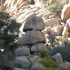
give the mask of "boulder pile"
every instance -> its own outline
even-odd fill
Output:
[[[31,53],[31,51],[32,53],[38,52],[38,51],[47,51],[47,49],[44,43],[45,43],[45,39],[43,33],[41,32],[46,27],[44,26],[44,22],[42,18],[38,17],[36,15],[31,16],[26,20],[23,30],[25,33],[24,35],[22,35],[22,37],[19,37],[18,41],[19,47],[15,50],[15,53],[17,56],[20,56],[18,58],[16,58],[17,61],[20,60],[21,62],[25,62],[25,60],[23,58],[25,58],[23,56],[30,56]],[[27,61],[28,64],[28,61]],[[20,59],[20,58],[22,58]],[[22,59],[22,60],[21,60]]]

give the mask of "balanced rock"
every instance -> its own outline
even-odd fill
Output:
[[[35,44],[41,42],[45,42],[45,39],[43,33],[39,31],[33,30],[29,31],[27,31],[23,36],[18,39],[18,44]]]
[[[30,55],[30,51],[29,48],[25,47],[20,47],[15,50],[15,54],[19,56],[26,56]]]
[[[26,31],[35,29],[36,30],[40,30],[40,31],[44,29],[45,28],[43,19],[34,15],[32,16],[30,16],[26,21],[23,29],[24,33]]]
[[[39,44],[32,45],[31,50],[32,51],[34,52],[39,51],[47,51],[47,49],[45,45],[43,44],[45,43],[37,43]]]

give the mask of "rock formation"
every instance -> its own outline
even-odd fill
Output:
[[[25,63],[24,61],[26,60],[24,60],[25,58],[28,59],[25,57],[23,56],[30,56],[31,54],[31,52],[46,51],[47,51],[47,49],[44,43],[45,43],[45,39],[43,33],[40,31],[43,30],[45,28],[43,19],[34,15],[29,17],[28,18],[26,21],[24,26],[23,31],[25,31],[25,32],[24,36],[23,34],[21,38],[20,36],[18,40],[19,47],[15,50],[15,54],[17,55],[16,60],[18,62],[23,60],[23,63]],[[24,59],[21,60],[20,58],[24,58]],[[27,59],[26,62],[27,64],[28,62],[28,61]],[[33,60],[32,58],[30,61]],[[21,56],[22,56],[23,57],[21,57]],[[39,58],[39,57],[38,56],[38,58]],[[22,62],[21,61],[21,63],[22,63]]]

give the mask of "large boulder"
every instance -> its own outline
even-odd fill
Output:
[[[64,6],[62,10],[61,17],[62,21],[65,22],[66,22],[66,20],[70,18],[70,4],[68,4]]]
[[[53,26],[55,27],[51,28],[50,35],[53,36],[60,36],[62,34],[63,26],[61,25],[57,25],[59,26]]]
[[[50,18],[52,19],[48,19],[44,21],[46,27],[50,26],[59,25],[60,25],[60,23],[61,19],[59,18]]]
[[[33,30],[29,31],[27,31],[23,36],[18,39],[18,44],[35,44],[41,42],[45,42],[45,39],[43,33],[39,31]]]
[[[32,52],[41,51],[47,51],[47,47],[43,44],[45,43],[37,43],[39,44],[32,45],[31,50]]]
[[[39,30],[43,30],[45,27],[43,19],[34,15],[29,17],[28,17],[26,21],[24,26],[23,31],[34,30],[32,29]]]
[[[15,54],[19,56],[26,56],[30,55],[30,51],[29,48],[25,47],[19,47],[21,48],[17,48],[15,51]]]
[[[16,63],[27,64],[29,63],[29,59],[28,61],[27,57],[23,56],[20,56],[15,58]]]

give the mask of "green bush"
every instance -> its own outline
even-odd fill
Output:
[[[23,65],[25,64],[23,64],[22,68],[25,69],[30,69],[31,67],[34,63],[35,62],[31,62],[28,64]]]
[[[54,47],[50,52],[51,57],[52,56],[58,53],[60,53],[63,59],[63,60],[68,61],[70,62],[70,45],[65,47],[61,47],[57,46],[59,47]]]
[[[63,6],[64,5],[59,3],[55,2],[57,3],[51,4],[51,5],[47,7],[47,11],[56,12],[56,13],[60,13]]]
[[[39,51],[39,56],[42,58],[49,56],[49,52],[47,51]]]
[[[15,62],[14,65],[15,67],[20,68],[26,69],[30,69],[31,67],[34,63],[35,62],[31,62],[27,64],[23,64]]]
[[[52,57],[47,57],[43,58],[40,60],[37,61],[42,64],[46,67],[51,68],[57,68],[59,66],[57,64]]]
[[[2,39],[0,39],[0,50],[2,48],[3,50],[4,46],[5,41]]]
[[[15,43],[16,45],[16,41],[18,37],[20,24],[15,21],[15,20],[10,17],[8,13],[4,12],[0,12],[0,39],[4,40],[5,41],[4,44],[4,48],[5,48],[9,50],[13,49],[12,48],[11,46],[15,45],[15,47],[16,47]]]
[[[15,68],[11,62],[9,61],[8,61],[7,57],[6,57],[2,55],[0,55],[0,69],[3,70],[15,70]]]
[[[14,61],[14,66],[17,68],[23,68],[23,65],[21,63],[15,62]]]

